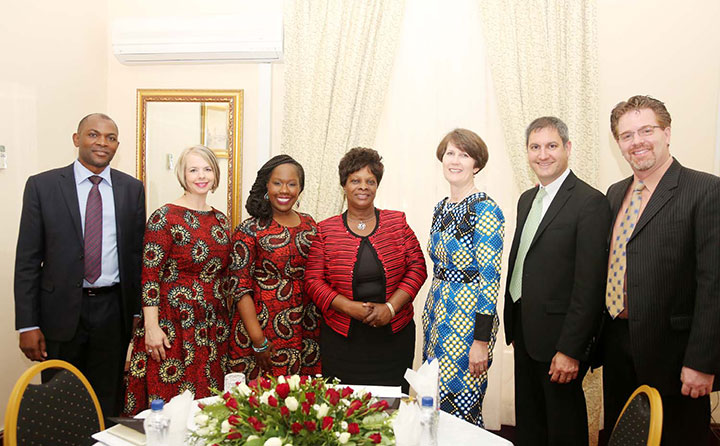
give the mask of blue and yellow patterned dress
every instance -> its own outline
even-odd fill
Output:
[[[438,358],[440,366],[440,409],[483,428],[482,404],[487,385],[487,372],[476,378],[469,373],[469,351],[474,339],[489,339],[489,364],[492,360],[492,353],[499,321],[496,310],[504,232],[504,216],[498,205],[483,192],[477,192],[456,203],[449,203],[447,197],[435,206],[429,244],[429,253],[434,263],[432,284],[425,305],[422,318],[424,336],[423,359]]]

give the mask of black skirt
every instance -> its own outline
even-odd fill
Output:
[[[413,320],[397,333],[392,333],[390,325],[375,328],[352,319],[348,338],[337,333],[324,322],[321,331],[320,348],[322,359],[322,375],[331,378],[336,377],[346,384],[359,384],[393,386],[402,386],[403,392],[408,393],[409,385],[404,378],[405,370],[412,367],[415,342],[415,325]]]

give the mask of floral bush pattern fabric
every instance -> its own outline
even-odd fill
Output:
[[[321,373],[319,347],[320,313],[315,305],[303,292],[305,266],[310,246],[318,231],[315,222],[308,214],[300,214],[301,223],[295,227],[285,227],[272,220],[266,225],[259,224],[256,218],[249,218],[239,225],[233,237],[231,264],[229,268],[229,286],[234,302],[250,292],[254,301],[257,317],[267,339],[274,344],[277,354],[271,358],[273,369],[270,374],[274,376],[297,374],[316,374]],[[244,373],[250,380],[256,378],[259,372],[251,346],[251,341],[237,311],[232,318],[232,335],[230,345],[230,366],[233,371]]]
[[[130,369],[128,374],[124,413],[133,415],[148,407],[151,401],[158,398],[167,401],[186,390],[191,390],[197,399],[211,395],[210,389],[219,387],[227,368],[227,347],[230,334],[229,318],[225,298],[225,275],[231,247],[230,224],[226,216],[217,210],[203,212],[169,204],[155,211],[147,221],[143,257],[142,288],[142,306],[158,306],[159,323],[171,343],[171,347],[165,350],[167,359],[157,362],[149,358],[145,348],[145,333],[143,320],[133,335]]]

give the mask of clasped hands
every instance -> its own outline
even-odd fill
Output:
[[[385,303],[361,302],[352,302],[350,305],[350,310],[349,315],[355,319],[373,327],[379,327],[387,325],[391,321],[392,317],[391,311]]]

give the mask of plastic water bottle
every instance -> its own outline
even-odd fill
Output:
[[[151,406],[151,412],[143,422],[146,438],[146,446],[170,446],[168,442],[169,436],[169,432],[170,420],[163,411],[164,403],[163,399],[157,399],[152,401]]]
[[[419,446],[437,446],[438,444],[437,436],[438,422],[438,414],[434,407],[434,401],[432,397],[428,396],[423,396],[421,400],[420,415],[421,433]]]

